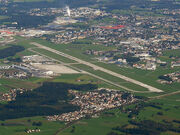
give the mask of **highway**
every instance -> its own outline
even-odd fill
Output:
[[[151,92],[163,92],[163,90],[158,89],[149,85],[145,84],[141,82],[125,76],[118,73],[116,73],[112,71],[96,65],[80,59],[72,56],[68,54],[66,54],[57,50],[45,46],[35,42],[31,42],[31,44],[36,46],[38,47],[54,53],[67,58],[75,61],[81,64],[83,64],[93,68],[94,70],[98,70],[109,74],[116,77],[120,78],[127,81],[138,85],[148,89]]]

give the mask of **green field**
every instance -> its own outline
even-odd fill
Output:
[[[17,88],[21,88],[30,89],[38,87],[39,85],[30,81],[26,80],[12,79],[5,79],[1,78],[0,81],[1,89],[0,87],[0,92],[6,92],[11,89]]]
[[[41,132],[37,133],[33,133],[33,135],[52,135],[60,128],[64,126],[64,123],[62,122],[50,122],[45,119],[45,118],[38,116],[40,117],[30,117],[18,119],[7,120],[5,121],[0,121],[0,133],[3,135],[27,135],[29,134],[25,132],[25,129],[35,129],[37,128],[41,130]],[[42,122],[42,126],[32,126],[33,121],[34,122]]]
[[[176,72],[174,71],[179,71],[180,69],[179,67],[171,69],[169,68],[163,68],[159,67],[157,70],[153,71],[148,71],[139,69],[131,68],[122,68],[121,66],[121,68],[115,65],[111,64],[112,65],[101,63],[97,63],[95,64],[106,68],[113,71],[129,77],[134,79],[145,83],[158,88],[164,90],[166,92],[171,92],[179,90],[180,86],[180,84],[175,83],[170,85],[162,84],[157,83],[159,82],[155,82],[158,80],[158,76],[163,75],[169,73]]]
[[[106,78],[106,79],[116,83],[120,85],[124,86],[131,89],[135,91],[149,91],[145,88],[140,86],[126,81],[120,78],[110,75],[107,73],[97,70],[93,70],[92,68],[85,65],[80,64],[74,65],[72,65],[79,68],[80,69],[84,70],[85,71],[89,71],[87,72],[100,76],[98,77]],[[123,90],[122,88],[119,89]]]
[[[177,49],[173,50],[168,50],[163,52],[163,56],[167,56],[170,57],[168,56],[179,57],[180,59],[180,49]]]
[[[168,62],[169,68],[171,64],[170,62],[175,61],[176,61],[178,57],[179,59],[180,57],[180,49],[176,49],[174,50],[170,50],[164,51],[162,56],[158,57],[163,61],[164,61]]]
[[[99,88],[103,87],[107,88],[118,89],[118,87],[112,86],[107,83],[95,78],[85,74],[63,74],[57,77],[51,78],[42,78],[32,77],[28,79],[24,80],[16,79],[7,79],[1,78],[0,81],[0,92],[4,93],[9,91],[10,89],[17,88],[23,88],[32,89],[36,88],[40,86],[42,82],[48,81],[49,82],[60,82],[76,84],[86,84],[90,83],[98,85]]]
[[[71,74],[73,75],[69,74],[62,74],[61,76],[57,77],[56,77],[52,80],[50,81],[55,82],[61,82],[75,84],[89,84],[87,83],[95,84],[99,87],[97,88],[102,88],[100,87],[107,88],[118,89],[118,87],[112,86],[107,83],[93,77],[85,74]]]
[[[64,63],[74,63],[76,62],[72,60],[65,57],[61,56],[58,55],[43,49],[37,48],[36,48],[32,49],[32,50],[47,56],[60,61]]]

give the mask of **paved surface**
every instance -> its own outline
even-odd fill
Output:
[[[56,50],[42,45],[38,43],[34,42],[31,43],[31,44],[43,49],[44,49],[57,54],[70,59],[75,61],[81,64],[83,64],[93,68],[94,70],[98,70],[109,74],[122,79],[127,81],[138,85],[148,89],[149,91],[154,92],[164,92],[161,90],[151,86],[138,81],[125,76],[114,72],[110,70],[104,68],[88,62],[72,56]]]
[[[94,74],[90,73],[86,71],[81,70],[75,67],[70,66],[73,64],[76,64],[74,63],[67,63],[69,64],[65,63],[64,63],[56,59],[54,59],[50,57],[36,51],[31,48],[28,49],[28,50],[40,55],[48,58],[54,61],[61,63],[61,65],[65,65],[70,67],[76,70],[80,73],[85,74],[87,74],[94,77],[107,83],[111,85],[116,86],[123,89],[131,92],[144,93],[148,93],[151,91],[137,91],[130,89],[118,84],[111,81],[98,76]],[[75,63],[78,64],[80,63]]]
[[[174,92],[165,94],[158,96],[152,97],[148,97],[152,99],[157,99],[162,98],[168,96],[175,95],[180,93],[180,91],[176,91]]]

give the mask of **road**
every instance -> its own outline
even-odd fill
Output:
[[[81,64],[83,64],[93,68],[94,70],[98,70],[109,74],[116,77],[120,78],[127,81],[138,85],[148,89],[151,92],[163,92],[163,90],[158,89],[149,85],[145,84],[141,82],[130,78],[125,76],[118,73],[116,73],[112,71],[96,65],[80,59],[64,53],[46,46],[40,44],[35,42],[31,42],[32,45],[34,45],[38,47],[54,53],[67,58],[75,61]]]
[[[153,97],[149,97],[149,98],[154,99],[159,99],[164,97],[173,95],[178,94],[180,93],[180,91],[176,91],[174,92],[165,94]]]

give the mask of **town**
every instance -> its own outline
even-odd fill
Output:
[[[180,49],[179,38],[180,37],[179,32],[178,18],[175,18],[172,16],[167,17],[163,16],[156,17],[135,15],[135,16],[118,14],[114,11],[115,12],[108,13],[102,10],[96,9],[92,9],[88,7],[83,7],[75,9],[69,9],[70,12],[68,16],[67,8],[33,9],[27,12],[32,16],[43,16],[46,14],[50,15],[54,15],[61,14],[55,20],[47,25],[40,28],[30,28],[19,30],[14,27],[13,28],[4,26],[0,29],[1,37],[3,38],[2,43],[7,43],[12,42],[16,39],[12,38],[17,35],[24,37],[40,37],[47,40],[57,44],[68,44],[73,43],[77,41],[85,39],[89,40],[92,44],[96,44],[104,46],[113,46],[114,50],[97,54],[97,60],[108,63],[114,63],[119,66],[123,66],[128,67],[128,66],[145,70],[156,70],[158,66],[167,64],[167,61],[162,61],[159,57],[163,55],[163,51],[170,50]],[[168,15],[166,14],[178,15],[180,11],[169,11],[168,9],[164,9],[161,14]],[[97,24],[94,24],[91,20],[97,20],[100,18],[105,21],[101,21]],[[175,61],[171,67],[176,67],[180,65]],[[95,54],[88,52],[84,52],[88,54],[94,55]],[[92,51],[96,52],[99,50],[94,50]],[[179,62],[179,58],[175,59]]]
[[[87,116],[91,116],[90,117],[99,112],[110,109],[120,107],[120,106],[136,102],[137,100],[133,95],[129,93],[125,93],[120,91],[102,88],[99,89],[94,91],[88,92],[85,93],[73,90],[69,90],[69,93],[76,97],[70,102],[70,103],[77,106],[80,106],[80,110],[78,111],[61,114],[62,115],[47,116],[47,119],[50,121],[61,121],[70,122],[81,119],[82,118]]]

